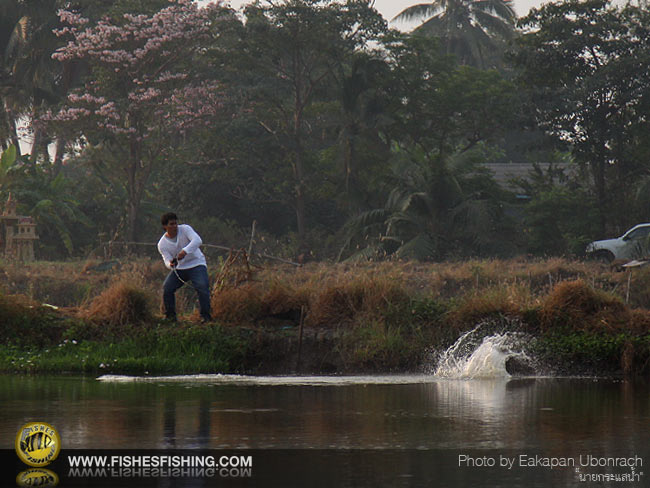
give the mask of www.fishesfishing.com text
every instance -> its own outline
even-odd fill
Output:
[[[69,469],[68,477],[100,478],[109,477],[189,477],[193,478],[206,477],[219,477],[236,478],[252,476],[253,458],[249,455],[224,455],[220,456],[184,455],[71,455],[67,457]]]

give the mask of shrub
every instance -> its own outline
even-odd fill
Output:
[[[296,316],[299,320],[301,308],[307,305],[308,301],[308,294],[303,290],[296,290],[277,281],[273,281],[261,297],[261,308],[260,313],[264,316]]]
[[[528,288],[522,285],[503,285],[501,286],[479,291],[460,299],[450,313],[451,322],[461,327],[469,325],[471,326],[486,318],[501,316],[507,316],[520,317],[528,307],[532,299]]]
[[[62,323],[64,319],[52,309],[45,307],[23,295],[6,295],[0,292],[0,333],[5,344],[15,344],[43,346],[55,343],[60,339],[63,328]]]
[[[119,282],[112,285],[91,301],[89,308],[80,310],[80,315],[84,318],[97,323],[101,323],[110,326],[123,326],[144,323],[151,320],[153,316],[150,298],[146,292],[126,282]]]
[[[358,321],[362,318],[371,319],[383,318],[390,322],[404,319],[410,303],[410,297],[400,284],[388,279],[373,278],[369,279],[361,279],[342,284],[331,285],[321,289],[315,286],[311,291],[308,322],[312,325],[333,326]]]
[[[211,309],[213,317],[224,323],[234,325],[238,325],[244,322],[250,322],[259,317],[262,305],[261,293],[253,285],[247,284],[237,288],[223,288],[212,293],[211,298]]]
[[[542,329],[546,329],[556,326],[566,326],[576,330],[601,330],[627,328],[631,321],[630,310],[625,306],[619,298],[603,291],[594,289],[581,280],[562,282],[556,285],[544,300],[540,312],[540,316]]]

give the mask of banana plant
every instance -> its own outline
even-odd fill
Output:
[[[4,186],[6,185],[7,176],[11,167],[13,166],[16,161],[17,157],[17,153],[15,145],[10,145],[7,149],[3,151],[0,157],[0,189],[4,190]]]
[[[80,209],[80,204],[75,198],[72,189],[72,182],[61,173],[52,178],[48,171],[26,154],[17,158],[15,147],[11,146],[0,156],[0,194],[4,200],[7,193],[11,192],[19,203],[25,213],[33,217],[38,225],[38,232],[41,239],[41,245],[52,247],[62,246],[68,254],[72,254],[74,247],[73,237],[75,232],[75,226],[81,225],[85,227],[92,227],[92,222]]]
[[[395,184],[388,194],[384,207],[369,210],[361,213],[349,220],[345,227],[346,239],[339,255],[339,260],[346,255],[348,260],[391,257],[424,260],[440,259],[450,252],[464,252],[475,254],[488,245],[500,218],[499,200],[504,197],[492,178],[482,172],[476,165],[476,155],[458,154],[445,159],[429,157],[421,148],[402,148],[395,145],[392,170],[395,177]]]

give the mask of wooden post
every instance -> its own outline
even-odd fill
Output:
[[[304,314],[304,305],[302,305],[301,308],[299,326],[299,334],[298,353],[298,357],[297,361],[296,372],[299,372],[301,363],[301,353],[303,337]]]
[[[252,257],[252,252],[256,227],[256,220],[253,220],[252,227],[251,235],[247,255],[249,258]]]

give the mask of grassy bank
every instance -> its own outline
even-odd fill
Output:
[[[631,275],[600,264],[553,260],[472,261],[452,263],[368,263],[361,265],[310,264],[301,268],[286,266],[267,267],[217,266],[211,269],[214,324],[198,324],[191,289],[178,292],[179,307],[183,312],[179,324],[167,324],[161,319],[159,290],[166,271],[159,262],[103,263],[34,263],[23,267],[5,265],[1,266],[0,331],[4,339],[0,351],[0,371],[162,374],[213,372],[255,373],[417,371],[434,351],[446,347],[478,323],[486,323],[486,332],[513,328],[531,335],[529,350],[550,373],[649,375],[650,364],[650,269],[635,269]]]

